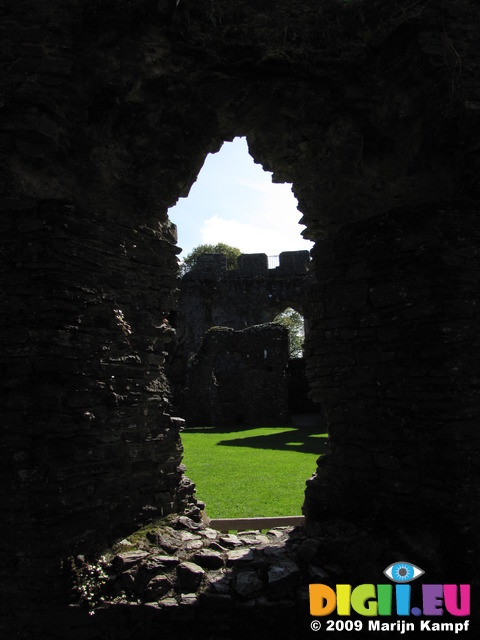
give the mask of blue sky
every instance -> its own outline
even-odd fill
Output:
[[[289,184],[274,184],[271,180],[271,173],[265,172],[261,166],[255,163],[249,154],[246,138],[237,138],[232,142],[226,142],[218,153],[208,155],[203,167],[187,198],[180,198],[177,204],[169,210],[169,217],[177,225],[179,246],[183,249],[182,258],[199,244],[222,242],[237,247],[244,253],[265,253],[269,255],[277,255],[283,251],[312,248],[313,243],[303,239],[300,234],[304,226],[297,224],[302,215],[297,209],[297,203]]]

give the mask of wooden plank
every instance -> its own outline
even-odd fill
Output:
[[[305,520],[304,516],[286,516],[282,517],[268,517],[246,518],[235,518],[213,519],[209,520],[209,526],[217,530],[224,532],[235,530],[239,531],[253,529],[269,529],[274,527],[289,526],[302,526]]]

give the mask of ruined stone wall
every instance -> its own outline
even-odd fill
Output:
[[[227,270],[225,260],[221,260],[221,254],[207,254],[200,257],[198,265],[184,276],[179,286],[180,290],[176,318],[177,340],[182,346],[187,358],[197,349],[205,332],[212,326],[225,326],[237,329],[273,321],[276,315],[290,306],[302,313],[305,306],[309,281],[307,267],[309,256],[308,251],[284,252],[280,255],[279,267],[268,269],[267,254],[243,254],[239,256],[238,269]]]
[[[362,564],[390,558],[394,549],[429,569],[429,578],[469,582],[476,570],[479,490],[477,466],[478,374],[478,243],[480,71],[478,8],[474,0],[405,3],[400,0],[308,1],[222,2],[182,0],[175,12],[167,3],[102,0],[5,0],[1,5],[0,220],[2,452],[2,604],[7,636],[43,637],[69,594],[61,576],[61,560],[78,550],[101,546],[159,510],[180,509],[187,499],[182,477],[179,423],[171,418],[168,385],[162,366],[176,284],[175,235],[166,215],[168,207],[187,194],[207,155],[235,136],[246,134],[252,156],[279,181],[292,182],[309,238],[317,243],[312,262],[319,284],[309,295],[310,338],[307,344],[307,364],[315,399],[324,405],[333,451],[309,487],[305,511],[311,523],[326,515],[374,522],[380,544],[362,547]],[[366,487],[363,503],[355,487]]]
[[[378,517],[376,512],[391,496],[395,496],[394,505],[401,513],[399,526],[404,527],[411,521],[420,529],[433,518],[444,525],[436,544],[448,546],[448,539],[457,534],[458,518],[475,491],[472,481],[478,453],[473,441],[475,437],[477,397],[473,389],[479,341],[477,336],[478,264],[479,248],[476,243],[478,224],[475,205],[462,201],[443,204],[442,208],[426,205],[392,211],[360,225],[356,222],[344,230],[341,243],[316,245],[322,264],[317,313],[321,320],[312,336],[310,347],[315,343],[315,358],[308,352],[306,357],[315,394],[320,397],[330,427],[332,454],[308,488],[306,508],[311,512],[327,510],[347,490],[352,499],[351,510],[356,497],[359,516]],[[350,394],[348,405],[342,406],[341,400],[346,391]],[[445,513],[456,513],[454,521],[445,518]],[[472,441],[469,450],[462,449],[466,440]],[[335,486],[325,479],[336,476]],[[343,284],[341,296],[338,291],[340,280]],[[364,451],[362,442],[370,442]],[[361,490],[356,491],[361,476]],[[368,421],[369,429],[361,428]]]
[[[32,637],[52,620],[61,621],[60,608],[71,598],[65,576],[68,555],[98,549],[154,516],[184,509],[193,491],[183,477],[179,431],[183,423],[170,415],[169,386],[161,367],[174,330],[164,321],[174,305],[177,251],[175,229],[152,202],[148,207],[140,186],[115,163],[112,135],[116,98],[110,64],[115,55],[95,42],[98,34],[89,21],[101,19],[100,4],[75,2],[53,3],[6,2],[1,5],[2,32],[1,185],[1,341],[2,475],[1,490],[3,555],[0,599],[6,638],[15,633]],[[134,165],[137,160],[128,155],[123,142],[121,151]],[[124,69],[116,74],[119,82],[126,80]],[[102,66],[102,55],[110,61]]]
[[[239,330],[273,321],[276,315],[290,306],[302,313],[305,306],[312,277],[308,272],[309,251],[287,251],[280,253],[278,267],[269,269],[267,254],[241,254],[238,260],[238,268],[227,271],[226,258],[223,254],[205,254],[200,256],[194,268],[181,278],[177,311],[175,315],[176,340],[173,348],[168,370],[174,393],[174,403],[180,413],[185,413],[196,425],[201,414],[204,421],[212,412],[207,410],[199,414],[200,386],[193,391],[189,382],[189,360],[195,356],[204,360],[205,345],[199,349],[206,332],[212,327],[228,327]],[[222,424],[225,418],[230,425],[233,412],[236,416],[232,423],[241,424],[241,415],[248,415],[254,421],[253,404],[244,410],[241,405],[245,398],[238,398],[238,406],[223,414],[217,417],[215,424]],[[258,419],[265,423],[267,406],[273,413],[267,424],[278,423],[276,403],[266,391],[265,401],[258,397],[257,409]],[[282,371],[278,396],[282,408],[287,396],[283,371],[285,366],[283,351],[277,355]],[[298,375],[297,384],[305,386],[305,405],[310,406],[306,397],[308,385],[305,375]],[[254,340],[250,348],[257,349],[258,333],[249,333]],[[257,382],[261,389],[263,382],[263,372],[259,368]],[[282,409],[278,414],[284,423],[288,412]],[[249,365],[250,375],[255,376],[253,360]],[[204,390],[205,400],[210,397],[207,384]],[[210,375],[202,368],[205,380],[210,380]],[[250,351],[244,339],[245,353]]]
[[[176,330],[176,340],[171,352],[169,375],[174,388],[176,406],[183,407],[188,400],[185,396],[186,386],[187,363],[197,350],[206,331],[213,326],[229,327],[237,330],[273,321],[276,315],[290,306],[302,313],[306,302],[309,279],[307,269],[309,251],[283,252],[279,257],[279,266],[269,270],[267,254],[243,254],[239,256],[238,269],[227,270],[225,257],[221,254],[207,254],[200,256],[198,264],[182,278],[179,287],[178,305],[173,323]]]
[[[207,331],[197,352],[189,363],[187,372],[188,402],[185,407],[185,415],[190,425],[201,426],[278,426],[288,424],[289,418],[287,379],[287,367],[289,355],[288,342],[288,331],[284,326],[273,324],[264,324],[249,327],[239,331],[224,327],[215,327]]]
[[[160,369],[164,351],[174,332],[161,319],[168,312],[169,298],[156,289],[155,276],[162,259],[157,247],[161,242],[153,229],[129,228],[94,219],[74,205],[51,201],[28,205],[28,209],[10,211],[1,217],[3,247],[4,264],[2,328],[2,380],[3,448],[6,464],[2,466],[3,542],[7,557],[3,567],[8,577],[1,583],[5,601],[29,584],[29,598],[35,591],[42,599],[53,578],[60,579],[62,558],[76,551],[85,551],[93,547],[95,538],[111,540],[148,518],[182,508],[189,500],[181,485],[182,472],[177,468],[181,461],[180,422],[169,415],[169,386]],[[9,207],[19,206],[15,198],[10,198]]]

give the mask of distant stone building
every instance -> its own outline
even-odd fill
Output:
[[[268,258],[266,254],[243,254],[239,256],[237,270],[227,270],[225,254],[206,254],[199,256],[198,264],[182,278],[176,324],[179,344],[183,345],[188,356],[197,349],[204,334],[211,326],[226,326],[236,329],[243,329],[249,326],[270,322],[287,307],[292,307],[304,316],[307,292],[309,252],[305,251],[281,252],[279,259],[279,267],[268,269]]]
[[[239,256],[237,269],[228,271],[224,254],[205,254],[200,256],[196,267],[184,276],[181,283],[178,311],[176,320],[177,342],[171,377],[174,384],[177,403],[190,421],[195,423],[238,424],[246,422],[260,424],[275,424],[288,422],[289,411],[288,402],[289,388],[295,389],[297,411],[300,397],[308,404],[306,391],[307,385],[303,363],[292,368],[294,381],[288,367],[288,333],[270,322],[287,307],[292,307],[304,316],[309,276],[308,267],[309,251],[281,252],[278,267],[269,269],[267,254],[243,254]]]
[[[288,341],[288,329],[278,324],[269,323],[250,327],[239,331],[224,327],[215,327],[207,331],[198,350],[189,363],[188,372],[189,401],[185,407],[187,420],[192,424],[199,425],[225,426],[248,425],[276,426],[288,424],[289,414],[287,389]]]

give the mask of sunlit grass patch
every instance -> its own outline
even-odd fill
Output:
[[[206,513],[210,518],[227,517],[263,517],[300,515],[304,498],[305,482],[315,471],[317,458],[326,451],[327,434],[312,433],[310,428],[273,428],[227,429],[205,428],[190,428],[181,434],[184,445],[184,462],[187,467],[187,475],[197,484],[197,498],[207,503]]]

